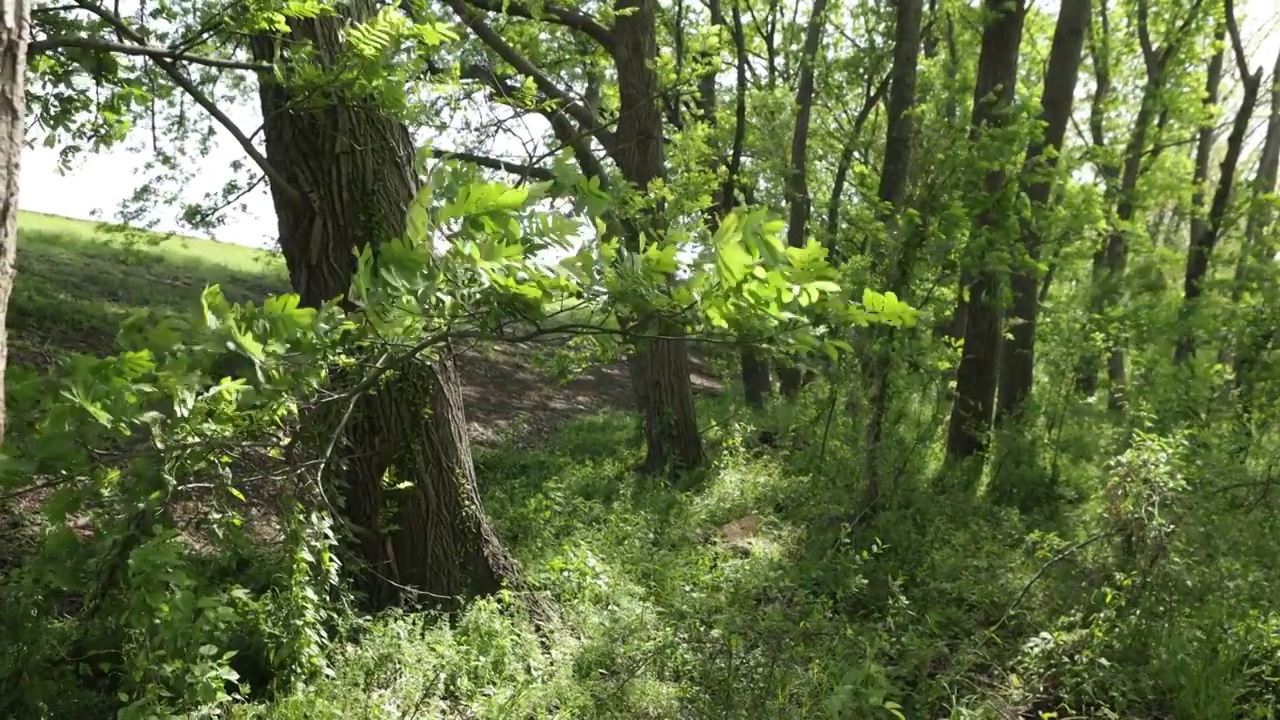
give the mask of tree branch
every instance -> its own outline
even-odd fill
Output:
[[[1225,0],[1225,13],[1226,21],[1238,71],[1242,80],[1247,82],[1251,75],[1249,68],[1248,58],[1242,42],[1241,35],[1234,12],[1234,0]],[[1262,70],[1260,68],[1257,74],[1261,75]]]
[[[269,179],[273,187],[297,202],[305,197],[276,169],[267,160],[238,126],[170,60],[160,57],[151,57],[152,61],[199,105],[232,135],[245,152]],[[146,46],[145,39],[125,23],[119,16],[90,0],[76,0],[77,5],[100,18],[123,36],[139,46]]]
[[[607,50],[611,50],[614,44],[614,38],[611,30],[589,15],[556,5],[547,4],[535,9],[515,0],[466,0],[467,4],[486,11],[521,18],[546,21],[574,29],[595,40]]]
[[[189,55],[175,50],[124,43],[89,37],[54,37],[31,42],[28,46],[29,56],[63,48],[81,48],[106,51],[112,53],[189,63],[218,68],[268,72],[272,70],[272,66],[268,65],[212,57]]]
[[[613,133],[603,128],[592,111],[561,88],[546,74],[506,41],[488,25],[476,10],[468,5],[466,0],[447,0],[448,4],[465,24],[481,41],[518,72],[532,79],[539,90],[552,100],[559,103],[561,110],[571,117],[585,130],[589,130],[611,156],[618,145]]]
[[[600,161],[592,150],[588,139],[601,127],[595,126],[580,130],[561,107],[550,108],[542,107],[537,110],[550,124],[554,135],[561,144],[571,148],[578,160],[584,174],[588,177],[598,177],[602,188],[607,187],[608,179]],[[522,106],[511,101],[516,99],[520,88],[510,83],[510,79],[500,76],[491,68],[475,63],[463,68],[459,74],[461,79],[478,81],[498,96],[499,102],[515,107]],[[554,151],[544,155],[540,160],[553,155]],[[544,100],[541,105],[551,104]]]
[[[1137,7],[1137,32],[1145,64],[1149,73],[1154,71],[1157,57],[1151,37],[1149,26],[1149,5],[1147,0],[1138,0]]]
[[[444,160],[454,159],[481,167],[539,180],[554,180],[554,175],[551,170],[537,166],[513,162],[463,151],[451,151],[429,148],[426,153],[432,157]]]

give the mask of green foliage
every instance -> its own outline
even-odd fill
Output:
[[[897,50],[893,3],[831,3],[823,30],[807,168],[812,219],[800,248],[783,242],[805,8],[798,2],[657,3],[656,41],[664,173],[646,188],[626,187],[607,160],[600,175],[581,175],[624,113],[615,21],[638,13],[637,3],[503,2],[476,14],[509,46],[498,52],[440,2],[372,7],[305,0],[224,5],[167,0],[126,11],[38,8],[28,105],[65,161],[147,130],[152,166],[131,210],[173,202],[217,129],[158,61],[56,38],[143,44],[181,55],[179,75],[214,102],[248,93],[269,74],[312,110],[343,102],[385,114],[458,150],[485,150],[529,112],[556,122],[523,185],[514,188],[460,162],[418,163],[424,186],[408,209],[406,235],[360,251],[347,303],[301,309],[277,263],[266,270],[219,247],[168,240],[107,249],[57,227],[26,224],[10,318],[18,370],[8,377],[10,434],[0,466],[5,541],[0,593],[0,714],[20,716],[855,718],[1275,718],[1280,711],[1274,461],[1279,445],[1275,183],[1246,161],[1233,182],[1194,314],[1185,299],[1189,237],[1202,231],[1220,169],[1216,146],[1205,183],[1193,178],[1200,130],[1229,122],[1234,96],[1203,102],[1208,60],[1224,44],[1225,6],[1121,2],[1095,8],[1073,114],[1056,166],[1023,162],[1036,139],[1054,18],[1034,6],[1025,20],[1014,104],[996,127],[974,130],[968,122],[986,13],[971,2],[922,3],[924,34],[912,118],[906,208],[881,207],[887,115],[876,92]],[[535,339],[560,376],[620,355],[658,326],[699,341],[697,359],[722,379],[737,377],[741,344],[816,372],[798,396],[747,410],[727,391],[698,402],[710,467],[663,483],[635,476],[637,424],[614,413],[579,418],[550,440],[484,448],[478,458],[485,507],[534,587],[558,604],[559,625],[535,628],[515,593],[473,601],[452,618],[400,612],[361,618],[350,607],[340,551],[349,531],[331,503],[326,472],[342,461],[340,407],[414,355],[432,359],[452,340],[493,354]],[[1038,291],[1034,391],[1020,415],[1000,418],[976,493],[943,492],[939,477],[957,364],[974,350],[943,330],[972,303],[971,279],[993,278],[991,351],[1015,336],[1009,280],[1024,272]],[[270,68],[222,72],[205,62],[247,61],[244,38],[289,31],[317,19],[341,38],[324,46],[278,39]],[[193,224],[258,180],[239,164],[221,193],[182,210]],[[1196,338],[1195,356],[1173,364],[1174,339]],[[1048,180],[1050,203],[1033,207],[1024,190]],[[1144,102],[1151,120],[1141,145],[1134,127]]]
[[[534,261],[527,249],[562,244],[564,227],[535,206],[552,184],[525,189],[468,181],[447,197],[448,172],[413,203],[406,237],[360,253],[349,307],[300,308],[297,295],[270,296],[261,303],[231,303],[216,284],[204,290],[195,315],[158,318],[143,311],[122,325],[113,356],[72,355],[62,366],[20,388],[20,405],[33,407],[26,432],[6,449],[3,492],[21,495],[44,489],[41,537],[32,555],[0,585],[8,606],[25,610],[4,618],[14,636],[33,640],[8,647],[1,664],[14,711],[67,713],[60,701],[81,702],[23,680],[49,675],[61,683],[94,682],[119,701],[121,717],[150,717],[168,712],[207,714],[256,690],[284,693],[329,671],[327,651],[343,588],[335,550],[338,540],[323,486],[334,445],[312,435],[326,428],[302,419],[323,417],[333,398],[357,393],[410,354],[432,354],[453,338],[507,339],[510,322],[531,334],[584,332],[611,343],[624,339],[608,325],[540,327],[553,303],[569,297],[616,314],[654,307],[699,333],[708,309],[738,322],[796,326],[798,309],[841,291],[818,248],[782,250],[777,224],[756,211],[722,226],[714,245],[747,260],[688,266],[689,281],[675,289],[664,280],[676,267],[674,246],[655,244],[631,253],[612,240],[584,248],[568,262],[550,266]],[[269,529],[249,522],[248,501],[274,498],[278,538],[265,558],[251,551]],[[865,321],[909,322],[911,309],[868,290]],[[350,388],[334,388],[332,371],[374,356],[373,369]],[[66,633],[64,612],[42,599],[69,596],[81,605]],[[253,566],[263,581],[251,588],[223,563]],[[595,571],[589,552],[559,572],[567,580],[581,561],[589,578]],[[65,656],[95,658],[67,668],[58,663]],[[428,240],[444,235],[448,248],[436,253]]]

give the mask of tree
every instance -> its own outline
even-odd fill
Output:
[[[498,56],[530,80],[555,108],[572,119],[580,136],[595,138],[633,192],[642,196],[666,180],[660,84],[657,72],[656,3],[652,0],[618,0],[614,5],[615,25],[607,29],[587,15],[551,4],[536,16],[547,23],[565,26],[589,38],[612,59],[618,86],[617,128],[612,132],[596,110],[578,101],[521,51],[486,23],[478,8],[515,17],[534,18],[534,14],[522,5],[448,0],[449,5],[475,35]],[[638,337],[630,363],[633,391],[643,417],[647,451],[642,469],[653,473],[669,466],[698,467],[705,459],[698,427],[688,363],[688,347],[680,329],[643,309],[628,321]],[[651,204],[643,210],[620,218],[630,248],[639,249],[644,242],[663,242],[662,209]],[[583,143],[574,148],[579,157],[592,151]]]
[[[947,456],[949,462],[959,462],[984,453],[987,446],[987,435],[994,411],[1001,328],[999,269],[992,266],[992,259],[984,258],[967,288],[969,297],[964,303],[965,329],[962,357],[957,372],[956,394],[948,429]],[[1004,126],[1010,122],[1010,109],[1015,97],[1019,51],[1026,8],[1019,0],[1011,8],[1002,0],[987,0],[984,6],[987,14],[983,34],[971,123],[975,137],[985,131]],[[974,225],[975,242],[993,246],[999,244],[1003,228],[1001,201],[1007,194],[1005,171],[999,162],[985,172],[983,183],[984,201],[976,215]]]
[[[1090,0],[1065,0],[1061,4],[1052,44],[1041,102],[1040,121],[1043,125],[1043,135],[1028,147],[1021,178],[1021,190],[1031,203],[1031,215],[1024,220],[1021,230],[1022,249],[1026,256],[1011,275],[1010,286],[1012,295],[1010,336],[1003,345],[1000,363],[999,390],[999,418],[1012,418],[1019,415],[1031,391],[1034,377],[1034,347],[1039,304],[1039,283],[1038,266],[1042,241],[1037,215],[1043,214],[1053,186],[1053,174],[1057,166],[1072,108],[1085,37],[1091,18]]]
[[[518,570],[487,522],[476,484],[460,388],[452,357],[446,354],[436,363],[410,362],[357,403],[345,439],[352,451],[340,481],[349,522],[357,529],[363,588],[375,609],[406,600],[454,607],[457,600],[496,592],[506,582],[521,586]],[[293,284],[307,307],[347,296],[357,251],[399,238],[405,231],[405,213],[418,188],[414,147],[407,127],[379,108],[375,99],[348,95],[340,88],[321,90],[323,100],[302,96],[289,83],[290,75],[316,67],[284,67],[285,82],[261,76],[259,92],[265,124],[266,160],[278,174],[271,181],[283,250]],[[254,59],[264,62],[311,47],[322,71],[337,71],[343,54],[338,31],[347,23],[367,23],[376,16],[373,2],[354,2],[333,16],[291,20],[288,35],[260,34],[252,40]]]
[[[1144,80],[1140,104],[1119,166],[1113,165],[1110,159],[1102,160],[1101,176],[1108,179],[1108,193],[1115,204],[1115,218],[1104,242],[1094,254],[1092,313],[1097,318],[1119,304],[1129,255],[1129,227],[1140,209],[1137,194],[1139,180],[1159,154],[1158,149],[1149,149],[1150,134],[1155,130],[1165,104],[1162,97],[1174,61],[1190,38],[1194,24],[1201,16],[1201,0],[1192,4],[1162,46],[1157,47],[1152,39],[1149,0],[1137,0],[1135,25],[1139,39]],[[1107,369],[1110,386],[1108,404],[1112,410],[1122,410],[1125,405],[1124,395],[1127,382],[1125,342],[1115,332],[1108,334]],[[1109,56],[1100,61],[1095,55],[1095,69],[1098,79],[1094,100],[1093,134],[1095,146],[1102,148],[1102,115],[1111,85]],[[1091,351],[1082,359],[1076,384],[1082,391],[1091,392],[1096,387],[1099,361]],[[1100,8],[1105,38],[1107,30],[1106,6],[1104,1]],[[1103,148],[1099,154],[1105,159],[1107,154]],[[1098,52],[1107,53],[1105,46]]]
[[[1206,222],[1192,222],[1192,235],[1188,250],[1184,282],[1183,304],[1181,317],[1184,325],[1175,350],[1174,363],[1180,365],[1188,363],[1194,354],[1196,345],[1194,322],[1195,306],[1203,291],[1202,284],[1208,271],[1211,256],[1222,233],[1244,142],[1257,100],[1263,77],[1262,67],[1250,75],[1246,55],[1234,14],[1233,0],[1225,0],[1226,23],[1238,71],[1243,82],[1243,96],[1228,138],[1226,152],[1221,164],[1218,183]],[[1210,68],[1211,92],[1217,89],[1213,87],[1214,68]],[[1221,58],[1219,54],[1217,71],[1220,75]],[[1197,167],[1198,180],[1204,181]]]
[[[805,33],[805,38],[800,60],[800,68],[795,100],[795,123],[792,136],[789,173],[786,185],[786,197],[788,204],[788,243],[793,247],[802,247],[805,242],[811,207],[811,201],[808,183],[808,153],[810,124],[814,98],[815,68],[823,30],[826,23],[826,0],[814,0]],[[782,393],[788,397],[793,396],[799,391],[802,381],[802,371],[797,366],[779,367],[780,386]]]
[[[881,216],[888,236],[899,240],[898,255],[889,262],[886,274],[893,287],[904,288],[908,285],[919,241],[918,235],[904,230],[901,216],[905,207],[908,181],[910,176],[913,135],[912,110],[916,101],[916,75],[921,46],[921,27],[923,8],[921,0],[898,0],[896,14],[893,64],[889,75],[891,86],[888,103],[887,124],[884,156],[877,194],[882,205]],[[865,450],[865,470],[868,486],[868,506],[874,506],[880,496],[879,458],[890,393],[891,358],[884,349],[875,349],[869,373],[871,414],[867,422]]]
[[[1253,376],[1264,353],[1271,343],[1275,333],[1264,314],[1252,313],[1244,301],[1246,293],[1264,283],[1266,276],[1262,271],[1273,264],[1274,242],[1266,240],[1274,224],[1274,211],[1269,198],[1275,191],[1280,168],[1280,55],[1273,70],[1269,113],[1256,173],[1250,188],[1250,198],[1244,240],[1231,285],[1231,304],[1244,315],[1240,337],[1234,338],[1232,344],[1223,346],[1219,362],[1231,366],[1240,402],[1247,416],[1253,385]]]
[[[250,45],[255,63],[210,60],[149,46],[146,34],[107,7],[83,0],[77,5],[121,41],[105,45],[111,50],[147,57],[159,72],[233,136],[269,181],[277,213],[281,244],[295,289],[306,306],[317,307],[331,300],[345,298],[352,281],[356,251],[367,246],[373,249],[404,234],[406,210],[418,187],[414,147],[404,124],[384,110],[375,90],[351,80],[371,60],[341,41],[343,27],[377,22],[376,6],[368,1],[309,11],[288,19],[287,29],[258,17],[234,18],[241,30],[254,29]],[[404,601],[455,607],[458,599],[495,592],[505,581],[520,587],[519,573],[489,526],[477,493],[458,382],[448,354],[436,364],[410,363],[359,395],[346,418],[316,416],[314,433],[330,432],[348,450],[343,468],[324,480],[339,486],[348,528],[353,530],[360,586],[372,608]],[[183,68],[192,63],[258,71],[266,151],[261,153]],[[63,38],[44,43],[40,51],[50,52],[84,43],[103,44],[97,38]],[[235,31],[228,19],[218,18],[198,36]],[[418,37],[401,24],[399,41]]]
[[[0,124],[4,129],[4,137],[0,144],[0,170],[3,174],[3,201],[0,205],[0,442],[3,441],[5,429],[5,404],[4,383],[8,348],[6,326],[7,306],[13,283],[17,236],[18,207],[21,155],[25,137],[25,100],[27,47],[30,39],[30,3],[26,0],[16,0],[0,9]]]

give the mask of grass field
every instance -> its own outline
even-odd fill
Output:
[[[68,351],[110,351],[119,324],[137,309],[149,308],[163,312],[186,312],[195,305],[201,288],[218,283],[232,300],[245,300],[288,289],[284,264],[278,254],[216,241],[132,230],[124,231],[100,223],[25,212],[20,215],[16,279],[8,313],[11,361],[23,365],[45,365]]]

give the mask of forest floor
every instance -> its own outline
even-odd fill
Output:
[[[21,214],[16,280],[8,315],[11,363],[31,368],[47,367],[68,352],[111,353],[119,324],[143,307],[162,313],[185,313],[196,309],[201,289],[217,283],[233,301],[257,300],[266,295],[288,291],[287,274],[280,254],[216,241],[112,228],[104,224],[31,213]],[[617,363],[593,367],[562,384],[532,363],[532,345],[467,348],[458,362],[472,439],[489,444],[519,433],[522,443],[543,438],[573,416],[609,409],[627,409],[633,405],[625,364]],[[692,377],[698,392],[717,393],[722,387],[705,366],[696,362]]]

